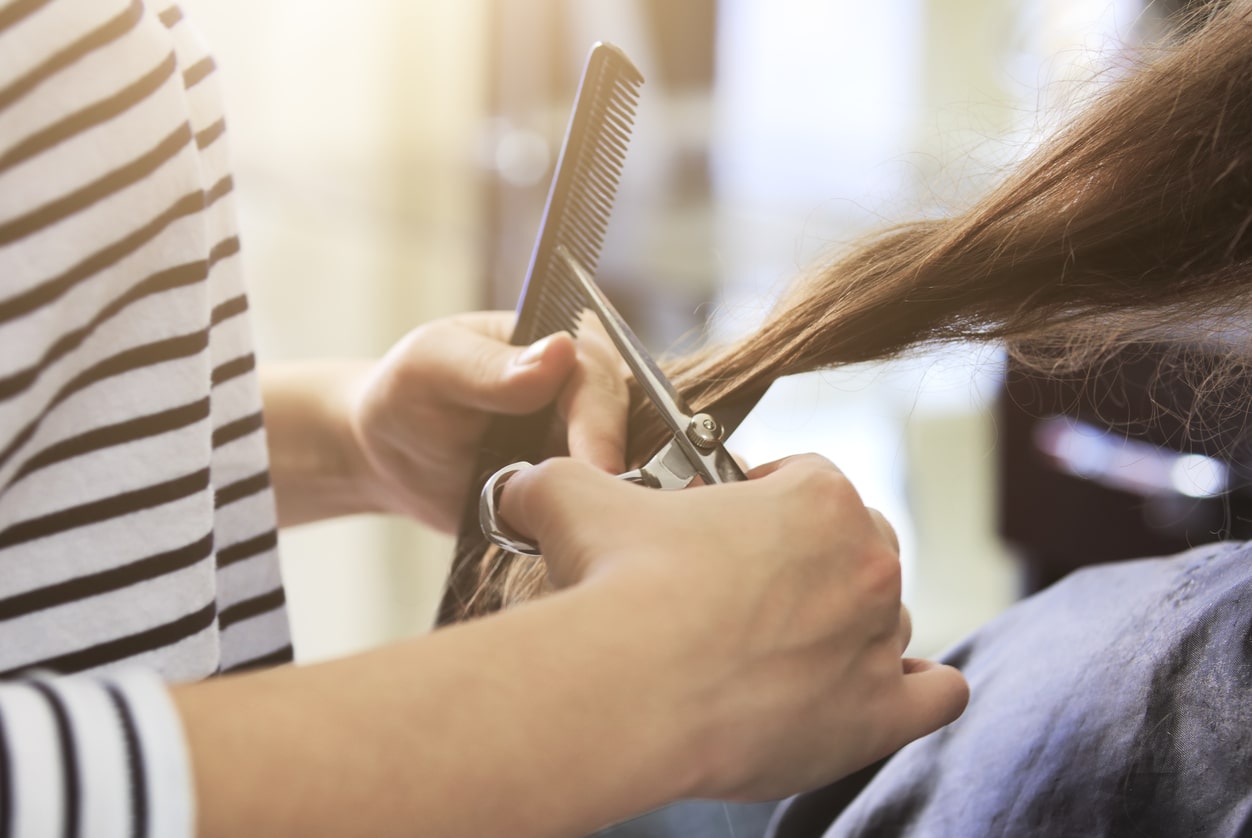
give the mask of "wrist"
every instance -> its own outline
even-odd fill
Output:
[[[289,362],[265,365],[260,371],[264,400],[271,473],[282,526],[343,515],[386,511],[383,500],[387,494],[380,488],[376,474],[363,452],[350,418],[361,384],[369,368],[369,362],[348,360],[311,363]]]
[[[744,656],[751,657],[752,638],[744,631],[748,620],[727,617],[729,604],[699,572],[700,563],[675,561],[675,555],[667,553],[652,560],[640,555],[627,556],[584,584],[609,587],[623,614],[622,620],[633,646],[651,656],[640,664],[637,683],[658,697],[653,713],[665,719],[655,730],[668,730],[670,750],[665,758],[667,788],[675,799],[718,797],[729,790],[725,779],[753,757],[736,746],[747,737],[741,727],[745,709],[742,666]],[[711,608],[704,592],[712,593],[720,604]],[[767,695],[771,687],[767,681],[760,685]]]
[[[619,729],[639,750],[639,757],[651,783],[649,807],[699,795],[710,773],[707,744],[712,704],[706,687],[714,676],[710,644],[706,642],[711,630],[688,610],[688,589],[676,584],[672,574],[657,574],[633,557],[625,567],[594,576],[560,594],[583,598],[597,625],[605,626],[610,637],[601,658],[617,662],[621,677],[620,696],[627,702]]]
[[[518,608],[548,611],[549,628],[540,631],[543,637],[563,636],[562,671],[553,677],[574,687],[554,694],[552,710],[567,734],[583,722],[588,728],[567,741],[582,742],[582,754],[569,755],[573,764],[585,759],[579,782],[588,798],[602,797],[592,808],[618,820],[691,796],[704,785],[705,767],[701,754],[692,745],[700,740],[692,734],[702,728],[701,709],[693,699],[692,672],[701,666],[686,655],[687,645],[672,627],[675,603],[661,603],[654,589],[604,579],[571,588]],[[588,709],[589,717],[583,720],[569,709],[580,705]],[[570,692],[584,692],[585,701],[571,700]],[[612,776],[603,776],[604,765],[614,765]]]

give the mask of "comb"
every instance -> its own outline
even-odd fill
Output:
[[[562,245],[594,274],[615,197],[643,76],[622,50],[609,43],[594,43],[586,60],[519,301],[511,344],[521,346],[564,330],[576,336],[580,317],[587,304],[580,289],[556,251]],[[525,416],[494,416],[484,436],[459,528],[451,572],[437,618],[438,625],[455,620],[480,583],[479,567],[488,545],[479,528],[478,497],[488,477],[504,465],[521,460],[542,460],[554,419],[552,408]]]

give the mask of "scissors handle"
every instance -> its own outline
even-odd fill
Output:
[[[484,482],[479,501],[479,523],[481,531],[489,542],[512,553],[535,557],[543,555],[538,543],[516,532],[504,522],[499,512],[499,501],[505,483],[518,473],[533,466],[530,462],[521,461],[505,466],[494,473]],[[692,466],[681,449],[672,442],[660,454],[641,468],[619,474],[616,478],[649,488],[670,490],[684,488],[692,481]],[[713,452],[712,466],[718,476],[716,483],[734,482],[747,479],[733,458],[719,445]],[[671,469],[668,462],[672,458],[678,458],[677,468]]]
[[[506,466],[493,473],[486,481],[481,492],[479,506],[479,521],[481,530],[488,541],[512,553],[535,557],[542,555],[537,543],[522,536],[511,529],[502,519],[499,514],[499,497],[504,485],[512,476],[532,466],[530,462],[520,461]]]
[[[481,531],[489,542],[503,549],[516,554],[537,557],[542,555],[538,543],[519,534],[505,523],[499,513],[499,501],[505,483],[518,473],[533,466],[530,462],[519,461],[499,469],[487,479],[480,494],[479,507],[479,522]],[[653,488],[661,488],[660,484],[639,469],[618,475],[619,479]]]

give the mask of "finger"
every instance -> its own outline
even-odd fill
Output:
[[[590,533],[594,531],[596,519],[610,509],[621,508],[622,500],[617,493],[630,487],[588,464],[566,458],[551,458],[536,466],[519,472],[505,484],[500,497],[499,510],[506,523],[517,532],[538,542],[543,551],[550,578],[555,585],[563,587],[584,578],[589,571],[588,560],[592,554]]]
[[[867,507],[867,512],[873,524],[877,530],[892,547],[893,551],[898,555],[900,551],[900,546],[898,536],[894,528],[881,512],[875,508]]]
[[[911,641],[912,633],[912,627],[911,614],[907,606],[901,604],[900,611],[900,621],[897,635],[899,652],[903,654]]]
[[[490,413],[517,414],[534,412],[553,401],[576,363],[576,352],[573,340],[566,332],[548,336],[527,347],[514,346],[460,325],[448,324],[442,328],[423,334],[420,345],[412,352],[412,362],[419,380],[446,403]]]
[[[801,468],[812,468],[828,470],[841,474],[839,469],[827,459],[816,454],[806,453],[786,457],[754,467],[747,473],[748,479],[758,479],[767,477],[785,470]]]
[[[897,747],[934,731],[958,718],[967,706],[969,699],[969,687],[963,675],[953,667],[919,659],[906,659],[900,705],[895,711],[901,724],[897,731],[898,736]]]
[[[571,456],[585,460],[602,469],[616,473],[623,470],[629,406],[629,392],[622,360],[597,319],[584,317],[577,344],[577,363],[563,387],[558,400],[558,409],[567,426],[567,443]]]

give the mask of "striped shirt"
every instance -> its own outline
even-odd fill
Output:
[[[182,731],[163,683],[291,660],[257,377],[241,276],[225,130],[213,64],[176,6],[148,9],[141,0],[0,0],[0,675],[0,836],[126,836],[190,834],[194,812]]]

